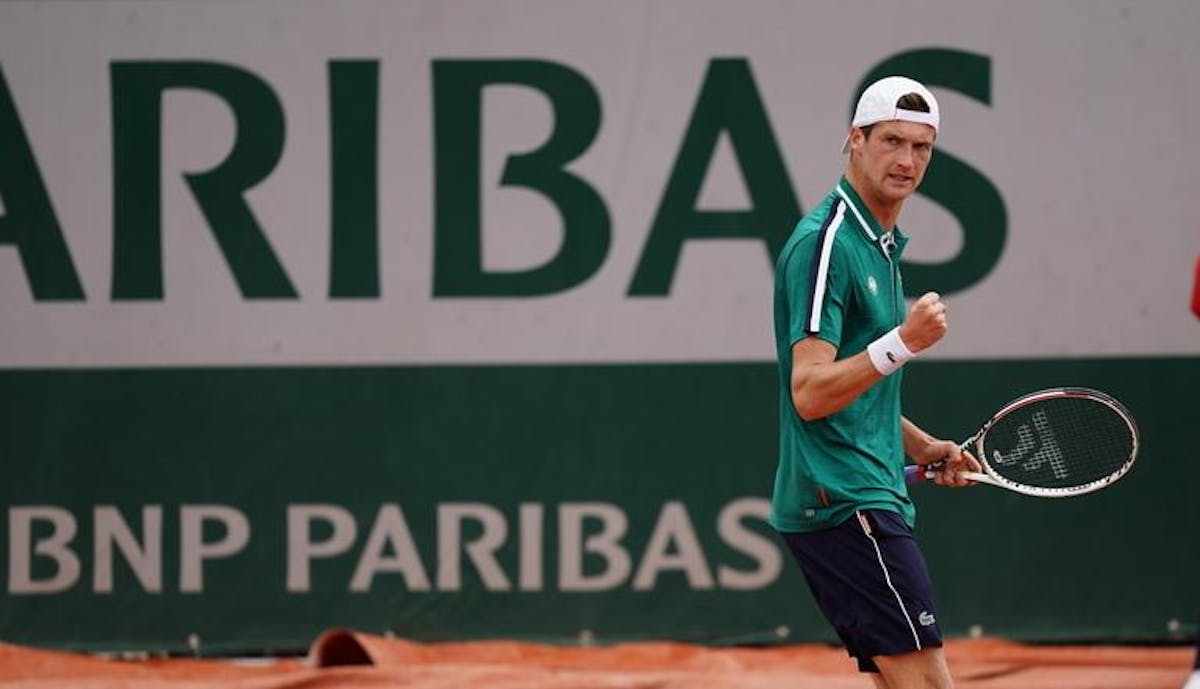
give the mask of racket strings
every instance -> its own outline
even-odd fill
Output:
[[[986,434],[983,443],[986,461],[997,474],[1013,482],[1041,488],[1062,488],[1080,486],[1109,477],[1120,471],[1132,458],[1135,440],[1129,423],[1116,409],[1096,399],[1085,397],[1056,397],[1033,402],[1013,410],[996,421]]]

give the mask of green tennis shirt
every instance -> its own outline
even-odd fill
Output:
[[[800,220],[777,260],[774,299],[774,326],[779,369],[779,452],[770,523],[782,532],[808,532],[834,527],[861,509],[887,509],[898,513],[912,527],[916,515],[904,481],[900,394],[903,368],[881,379],[841,411],[817,420],[805,421],[796,413],[791,398],[792,344],[808,336],[818,337],[836,347],[839,361],[864,351],[868,344],[903,322],[906,309],[899,270],[899,257],[907,240],[897,229],[891,234],[896,246],[887,249],[888,238],[844,176],[824,200]]]

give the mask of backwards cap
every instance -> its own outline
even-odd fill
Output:
[[[933,95],[924,85],[910,78],[899,76],[889,76],[872,83],[862,94],[858,101],[851,127],[862,127],[885,121],[908,121],[932,126],[936,133],[939,128],[940,119],[938,103]],[[919,94],[930,107],[930,113],[899,108],[896,103],[904,96],[911,93]],[[848,153],[850,138],[848,135],[842,147],[842,153]]]

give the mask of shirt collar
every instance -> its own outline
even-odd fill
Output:
[[[869,211],[849,181],[843,176],[839,181],[835,190],[847,205],[864,235],[883,252],[890,257],[898,257],[903,251],[909,238],[896,226],[890,234],[895,246],[889,251],[883,246],[888,234],[884,231],[875,218]]]

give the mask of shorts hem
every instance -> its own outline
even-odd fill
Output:
[[[939,639],[928,643],[923,643],[920,648],[908,647],[901,650],[860,653],[850,653],[850,656],[858,663],[859,671],[863,673],[878,674],[879,670],[873,659],[882,656],[894,656],[917,652],[928,649],[937,648],[942,648],[944,644],[943,640]]]

